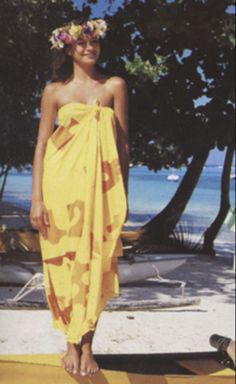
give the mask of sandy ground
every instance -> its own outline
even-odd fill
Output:
[[[235,339],[235,272],[232,268],[234,244],[234,234],[224,226],[216,242],[217,257],[214,259],[198,256],[170,274],[168,278],[186,281],[185,298],[190,299],[200,298],[200,304],[166,309],[160,309],[163,303],[181,300],[181,289],[177,287],[169,287],[161,285],[153,278],[134,285],[121,287],[121,294],[119,298],[112,300],[100,316],[93,343],[94,353],[163,353],[197,351],[210,351],[209,338],[212,333],[218,333]],[[0,314],[0,354],[63,353],[66,347],[64,335],[51,327],[51,315],[49,310],[13,310],[1,309]],[[114,306],[121,308],[123,304],[138,305],[143,310],[113,310]],[[155,310],[145,310],[146,303],[151,301],[156,304]],[[202,233],[201,228],[197,228],[196,233]]]
[[[235,284],[235,273],[232,267],[232,253],[226,252],[223,257],[219,256],[214,260],[200,256],[190,261],[172,273],[167,277],[187,281],[186,298],[200,298],[200,305],[152,310],[124,311],[104,310],[100,317],[93,343],[94,353],[159,353],[199,351],[212,351],[208,341],[211,333],[218,333],[235,339],[235,298],[234,294]],[[0,354],[56,353],[62,353],[65,349],[65,338],[60,332],[51,328],[51,316],[49,310],[8,310],[2,309],[0,313]],[[116,299],[116,304],[128,303],[144,303],[148,300],[155,300],[158,306],[161,302],[175,299],[181,299],[181,291],[179,287],[168,287],[160,285],[154,279],[150,279],[132,286],[125,286],[121,288],[121,296]],[[222,256],[223,243],[219,242],[218,247]]]

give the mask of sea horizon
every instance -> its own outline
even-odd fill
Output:
[[[145,166],[140,164],[136,166],[131,166],[129,170],[129,185],[128,189],[129,215],[129,219],[136,216],[140,216],[142,222],[145,221],[162,210],[168,203],[176,191],[180,182],[184,175],[186,169],[184,167],[180,169],[164,169],[157,172],[151,171]],[[220,200],[220,188],[222,165],[209,165],[205,166],[191,198],[185,210],[185,215],[195,216],[199,218],[204,218],[206,222],[214,218],[219,208]],[[24,170],[20,172],[13,168],[9,173],[2,201],[11,203],[25,209],[29,210],[31,206],[32,176],[32,170]],[[235,207],[235,182],[233,177],[230,183],[230,194],[231,206]],[[172,174],[179,176],[179,181],[168,181],[167,177]],[[233,166],[231,172],[235,175],[235,167]]]

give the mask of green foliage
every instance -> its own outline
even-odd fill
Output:
[[[0,72],[1,76],[0,87],[0,111],[1,115],[0,134],[0,174],[5,170],[7,165],[10,167],[15,167],[20,170],[32,161],[38,126],[38,115],[37,113],[42,89],[50,76],[50,47],[48,39],[53,29],[76,15],[76,11],[72,0],[2,0],[0,3],[0,32],[2,36],[0,50]]]
[[[154,65],[150,63],[150,60],[147,60],[143,61],[139,55],[135,52],[134,59],[133,61],[127,60],[126,65],[125,63],[125,68],[128,73],[132,75],[138,76],[141,81],[145,82],[146,80],[150,80],[155,84],[157,84],[161,76],[163,76],[167,74],[167,68],[165,64],[165,58],[159,55],[155,54],[154,56],[156,60],[156,62]]]
[[[124,2],[125,6],[119,8],[114,16],[106,15],[110,28],[107,38],[103,41],[102,58],[107,73],[123,76],[127,81],[129,89],[130,111],[130,137],[131,159],[133,163],[142,162],[155,171],[163,167],[178,166],[188,163],[188,159],[205,145],[222,149],[232,140],[234,125],[234,91],[233,87],[234,69],[234,16],[226,12],[229,5],[233,4],[232,0],[212,1],[186,0],[171,2],[164,0],[132,0]],[[38,125],[38,111],[42,88],[50,78],[50,52],[48,38],[52,30],[79,15],[72,0],[2,0],[0,4],[0,32],[2,37],[0,51],[0,111],[1,115],[0,136],[0,167],[7,165],[21,167],[32,161]],[[196,108],[194,102],[203,95],[209,97],[209,103]],[[88,0],[80,3],[84,13],[90,14],[89,4],[96,3]]]
[[[187,0],[171,2],[164,0],[150,0],[144,2],[140,0],[132,0],[116,13],[111,21],[110,41],[106,56],[107,68],[111,71],[115,69],[127,79],[130,92],[130,132],[131,158],[133,163],[142,162],[155,171],[164,167],[174,166],[178,167],[188,163],[189,158],[200,151],[203,147],[224,149],[233,139],[235,106],[234,101],[234,44],[233,40],[234,24],[234,15],[227,13],[228,6],[234,1],[226,0],[219,1],[211,0]],[[163,58],[164,72],[160,74],[156,65],[156,57]],[[207,97],[209,102],[204,105],[195,104],[203,96]]]

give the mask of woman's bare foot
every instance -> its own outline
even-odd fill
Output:
[[[97,372],[99,371],[99,367],[93,356],[91,348],[89,345],[83,345],[81,349],[81,353],[80,366],[80,372],[82,376],[89,375],[93,375]]]
[[[66,353],[61,360],[62,365],[64,369],[68,371],[70,373],[76,374],[79,370],[80,358],[80,344],[75,344],[67,342],[67,351]]]

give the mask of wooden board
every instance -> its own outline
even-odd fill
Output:
[[[55,366],[32,364],[33,363],[7,362],[0,362],[0,380],[1,384],[19,384],[19,381],[25,384],[76,384],[74,383],[83,384],[161,384],[234,384],[234,377],[192,376],[171,376],[145,375],[122,372],[117,371],[101,370],[93,377],[82,377],[80,374],[74,375],[69,374],[62,368]]]
[[[201,360],[182,360],[178,361],[179,364],[193,373],[199,375],[209,375],[213,373],[220,372],[222,371],[222,365],[216,361],[212,359],[203,359]]]
[[[28,384],[68,384],[72,383],[85,384],[235,384],[234,370],[223,370],[214,373],[214,376],[201,375],[197,376],[191,375],[154,375],[133,373],[117,370],[101,369],[94,377],[82,377],[80,374],[72,375],[66,372],[61,366],[61,355],[37,354],[32,355],[0,355],[0,384],[19,384],[19,377],[21,383]],[[181,361],[185,361],[188,359],[183,359]],[[201,363],[202,367],[205,365]]]

